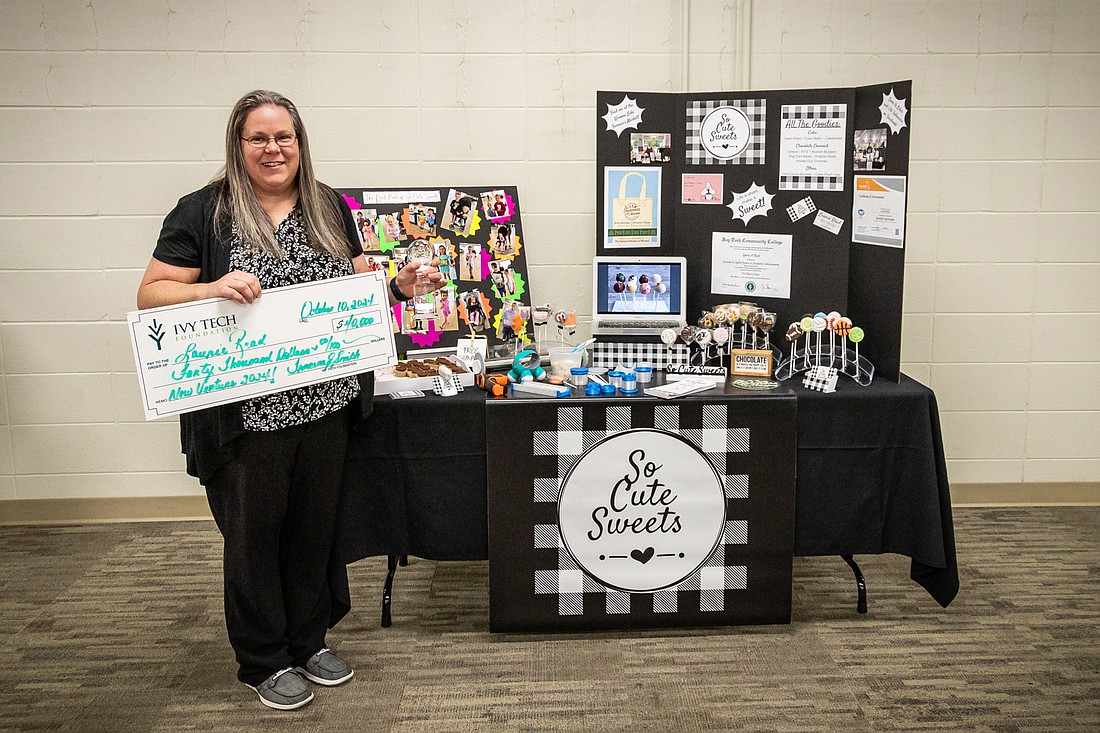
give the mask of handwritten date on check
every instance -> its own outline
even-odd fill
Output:
[[[228,299],[211,299],[132,312],[127,316],[146,418],[150,420],[233,402],[396,364],[396,349],[383,272],[367,273],[267,290],[253,304],[243,305]]]

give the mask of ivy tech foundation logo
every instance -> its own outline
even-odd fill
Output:
[[[148,336],[156,345],[158,351],[162,350],[162,340],[166,333],[163,328],[163,324],[160,324],[154,319],[148,328],[149,332]]]
[[[695,446],[676,434],[645,428],[616,433],[595,444],[578,461],[563,480],[558,503],[558,524],[565,547],[583,570],[605,586],[627,592],[653,592],[679,584],[699,568],[714,551],[722,537],[725,525],[725,494],[723,483],[708,458]]]

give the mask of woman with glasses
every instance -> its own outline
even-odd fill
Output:
[[[330,601],[328,574],[345,450],[350,427],[370,414],[373,383],[369,372],[180,415],[181,439],[188,469],[205,487],[211,511],[224,538],[224,601],[228,635],[239,665],[238,678],[257,692],[264,706],[293,710],[310,702],[314,694],[305,680],[328,687],[351,680],[353,669],[325,646],[326,630],[340,618]],[[368,270],[351,212],[334,191],[315,179],[305,127],[293,102],[276,93],[259,90],[243,96],[233,108],[227,127],[225,166],[208,186],[183,197],[168,215],[136,296],[139,309],[218,297],[249,305],[260,298],[264,289],[343,276]],[[435,289],[442,285],[435,261],[421,273],[415,261],[402,268],[390,282],[390,304],[411,299],[415,280],[425,273]]]

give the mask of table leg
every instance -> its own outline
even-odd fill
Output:
[[[381,625],[384,629],[392,626],[391,611],[392,591],[394,578],[398,565],[406,566],[408,562],[407,556],[401,556],[390,554],[387,559],[388,569],[382,597]]]
[[[858,565],[855,561],[852,555],[841,555],[842,559],[847,563],[852,570],[855,576],[857,587],[857,612],[863,614],[867,614],[867,602],[866,585],[864,577]]]

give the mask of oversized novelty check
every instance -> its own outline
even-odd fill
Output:
[[[377,271],[263,291],[261,297],[248,306],[220,298],[142,310],[127,315],[147,420],[238,401],[396,364],[396,352],[383,272]]]

